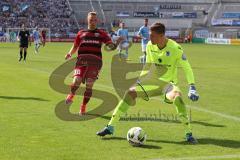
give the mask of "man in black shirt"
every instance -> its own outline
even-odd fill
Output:
[[[22,30],[20,31],[18,35],[18,39],[20,40],[20,56],[19,61],[23,60],[22,59],[23,57],[25,62],[26,60],[27,53],[28,43],[30,43],[30,34],[28,30],[27,32],[25,25],[23,23],[22,27]],[[24,58],[22,55],[24,49]]]

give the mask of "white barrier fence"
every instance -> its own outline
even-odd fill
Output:
[[[205,41],[205,43],[210,44],[223,44],[230,45],[231,44],[231,40],[230,39],[226,39],[214,38],[207,38]]]

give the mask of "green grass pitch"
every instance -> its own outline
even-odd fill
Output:
[[[55,113],[56,104],[65,98],[66,94],[56,92],[49,87],[49,78],[52,72],[59,66],[65,62],[64,56],[68,51],[72,44],[68,43],[48,43],[45,48],[40,48],[40,54],[34,54],[33,46],[29,47],[27,63],[18,62],[18,44],[0,43],[0,160],[74,160],[78,159],[85,160],[124,160],[179,159],[240,159],[240,82],[240,46],[185,44],[182,45],[194,71],[196,82],[196,86],[200,95],[200,100],[194,104],[187,99],[188,86],[182,70],[179,70],[180,87],[183,92],[185,102],[192,108],[192,122],[193,132],[200,144],[194,145],[189,145],[184,143],[184,132],[183,127],[174,117],[176,113],[174,106],[162,103],[161,99],[156,98],[152,99],[148,102],[142,100],[138,100],[136,105],[129,110],[128,114],[128,118],[119,122],[114,135],[101,139],[94,134],[106,125],[112,113],[108,112],[105,116],[86,121],[65,121],[58,118]],[[99,78],[94,87],[96,89],[105,91],[117,96],[113,88],[110,73],[112,56],[117,52],[107,52],[103,53],[104,65]],[[142,127],[147,133],[147,141],[143,147],[133,147],[129,145],[126,139],[126,134],[129,129],[136,126]],[[135,44],[130,50],[130,63],[139,61],[138,57],[141,55],[141,48],[139,44]],[[78,95],[69,110],[73,113],[77,113],[82,97]],[[95,108],[101,103],[101,100],[92,98],[88,106],[88,111]],[[144,117],[157,117],[155,120],[151,119],[144,119],[136,121],[129,118],[137,115],[138,114]],[[72,79],[70,74],[65,80],[68,85]]]

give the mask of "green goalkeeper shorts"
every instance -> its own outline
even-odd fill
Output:
[[[179,88],[180,87],[178,87],[172,83],[168,82],[165,82],[161,80],[157,79],[152,79],[150,80],[139,80],[134,87],[136,92],[137,92],[137,96],[138,98],[142,98],[147,101],[151,98],[154,97],[159,96],[163,98],[164,102],[169,103],[173,103],[171,100],[167,99],[166,94],[171,91],[173,90],[176,91],[181,92]]]

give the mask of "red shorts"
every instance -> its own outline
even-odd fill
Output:
[[[88,58],[88,59],[84,57],[85,58],[78,58],[78,60],[75,67],[74,72],[74,76],[77,76],[82,78],[83,80],[83,82],[87,79],[89,78],[94,80],[98,79],[98,75],[101,69],[102,65],[102,60],[98,60],[94,59],[95,60]]]
[[[92,66],[79,66],[75,68],[74,71],[74,76],[76,76],[82,78],[84,81],[89,78],[94,80],[98,79],[98,75],[100,71],[101,70],[96,67]]]

